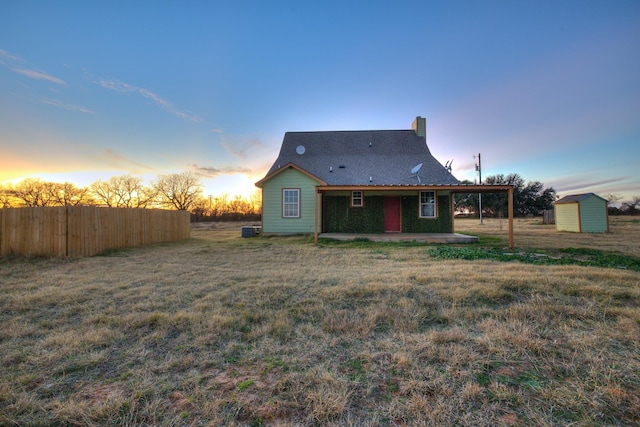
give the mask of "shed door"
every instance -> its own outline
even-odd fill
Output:
[[[401,197],[384,197],[384,226],[385,232],[401,232],[401,223],[400,219],[401,207]]]

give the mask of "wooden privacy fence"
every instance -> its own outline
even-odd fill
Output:
[[[0,209],[0,256],[13,255],[84,256],[92,256],[106,250],[182,240],[190,238],[190,213],[186,211],[177,211],[96,207],[90,206],[70,207],[58,207],[8,208]]]

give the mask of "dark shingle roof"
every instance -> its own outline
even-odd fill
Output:
[[[374,185],[459,184],[458,180],[439,162],[431,154],[424,138],[418,135],[412,130],[380,130],[376,131],[336,131],[314,132],[286,132],[279,155],[265,178],[276,172],[285,165],[292,163],[331,185]],[[412,173],[412,168],[421,163],[423,164],[417,174]]]

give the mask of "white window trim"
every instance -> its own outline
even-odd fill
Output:
[[[351,194],[351,207],[363,207],[364,205],[364,195],[363,191],[352,191]],[[359,199],[360,203],[361,204],[356,204],[355,205],[354,200]],[[355,193],[360,193],[359,197],[357,197],[356,198]]]
[[[282,188],[282,218],[300,218],[300,196],[301,192],[299,188]],[[285,201],[286,197],[285,196],[285,192],[290,192],[288,191],[296,192],[297,196],[297,203],[290,203],[292,202],[286,203]],[[287,211],[286,207],[290,207],[295,205],[296,209],[296,215],[286,215]]]
[[[422,218],[434,219],[437,218],[437,192],[435,191],[420,191],[418,196],[419,200],[419,217]],[[433,203],[423,203],[422,200],[422,194],[425,193],[432,193],[433,195]],[[433,214],[432,216],[428,216],[422,215],[423,207],[423,206],[427,206],[432,204],[433,208]]]

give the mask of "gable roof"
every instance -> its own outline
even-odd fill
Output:
[[[330,185],[426,185],[459,184],[458,180],[439,162],[431,155],[424,137],[418,136],[414,130],[376,130],[372,131],[332,131],[310,132],[286,132],[279,155],[265,177],[257,185],[268,179],[282,167],[293,164]],[[412,169],[422,162],[422,166],[417,173],[412,173]]]
[[[581,201],[591,196],[596,197],[606,202],[606,199],[603,198],[593,193],[584,193],[582,194],[568,195],[556,201],[555,204],[572,203],[580,202]]]
[[[294,169],[303,174],[316,181],[321,185],[327,185],[327,183],[303,169],[296,165],[297,164],[289,163],[284,165],[277,169],[271,174],[267,174],[264,178],[254,184],[260,188],[264,182],[269,179],[288,169]]]

